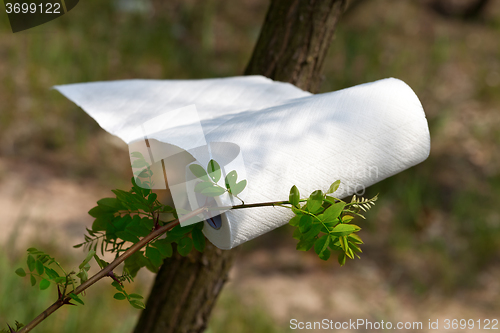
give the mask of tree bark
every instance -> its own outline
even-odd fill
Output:
[[[321,81],[321,70],[338,21],[346,6],[346,0],[272,0],[258,40],[249,63],[245,71],[245,75],[263,75],[275,80],[293,83],[300,88],[314,92],[318,91]],[[226,280],[237,250],[223,251],[208,242],[204,253],[193,252],[185,258],[177,255],[165,260],[157,275],[146,305],[135,328],[134,333],[201,333],[206,329],[211,311]]]
[[[322,67],[334,34],[336,25],[346,6],[346,1],[334,0],[277,0],[271,2],[260,36],[250,61],[245,71],[245,75],[260,74],[279,81],[289,82],[302,89],[313,92],[317,92],[322,81]]]

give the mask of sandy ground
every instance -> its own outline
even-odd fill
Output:
[[[94,219],[86,213],[95,205],[97,200],[112,193],[108,191],[99,191],[97,184],[81,183],[58,177],[47,168],[38,165],[22,164],[0,158],[0,212],[2,212],[0,219],[0,244],[14,244],[14,248],[8,247],[13,251],[23,250],[27,246],[26,240],[43,240],[44,242],[57,241],[61,248],[67,248],[81,241],[86,226],[90,227]]]

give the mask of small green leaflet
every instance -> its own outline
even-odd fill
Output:
[[[307,208],[309,212],[314,213],[318,211],[321,207],[323,202],[324,196],[322,191],[320,190],[315,190],[310,196],[307,201]]]
[[[201,182],[197,183],[194,189],[195,192],[200,193],[205,189],[211,187],[212,187],[216,184],[212,184],[214,183],[207,181],[209,182]]]
[[[198,252],[203,252],[205,247],[205,237],[201,229],[199,228],[194,228],[192,232],[192,236],[193,244],[196,250],[200,251]]]
[[[129,302],[134,308],[141,309],[145,309],[145,307],[144,303],[138,300],[132,299],[134,300],[130,300]]]
[[[125,295],[122,293],[115,293],[113,297],[118,300],[123,300],[127,299],[126,295]]]
[[[291,188],[289,196],[289,201],[292,205],[293,206],[297,208],[299,207],[300,198],[300,194],[298,189],[295,185]]]
[[[331,184],[331,185],[326,193],[329,194],[333,193],[339,188],[340,184],[340,180],[338,180]]]
[[[24,269],[22,268],[18,268],[15,272],[18,276],[23,277],[27,276],[26,275],[26,273]]]
[[[163,259],[161,254],[159,250],[153,247],[148,246],[146,249],[145,253],[147,258],[149,258],[153,264],[154,265],[157,267],[161,266]]]
[[[303,215],[300,219],[299,224],[299,228],[301,233],[305,233],[310,230],[312,226],[312,222],[313,218],[309,215]]]
[[[318,238],[315,242],[314,246],[316,254],[320,257],[319,258],[326,261],[330,256],[330,251],[328,250],[328,246],[330,242],[330,236],[328,235],[323,235],[322,237]]]
[[[215,160],[211,159],[208,164],[207,168],[208,174],[212,180],[212,181],[216,183],[220,180],[221,176],[221,171],[220,166]]]
[[[346,236],[354,232],[356,232],[360,230],[361,228],[358,227],[358,226],[350,224],[338,224],[331,232],[332,235],[339,237]]]
[[[190,253],[193,246],[193,243],[191,238],[185,237],[186,238],[182,238],[178,244],[177,249],[180,255],[185,256],[186,256]]]
[[[332,205],[328,208],[327,208],[323,214],[324,219],[322,220],[328,222],[337,219],[337,217],[339,217],[343,210],[346,204],[345,202],[339,202]]]
[[[226,190],[219,186],[215,184],[212,184],[209,186],[204,187],[204,189],[200,191],[200,193],[206,196],[211,197],[216,197],[221,195],[225,193],[227,191]]]
[[[130,155],[135,158],[139,158],[144,159],[144,155],[143,157],[142,153],[138,152],[132,152]]]
[[[191,164],[189,167],[189,168],[194,175],[198,178],[205,181],[210,181],[210,180],[206,171],[200,165],[196,164]]]
[[[79,268],[80,270],[83,269],[86,264],[90,262],[90,261],[94,256],[97,253],[93,250],[90,250],[87,255],[83,262],[79,265]]]
[[[40,290],[44,290],[48,288],[50,285],[50,281],[46,279],[42,279],[40,282],[39,287]]]
[[[82,299],[78,296],[73,293],[68,294],[69,297],[75,301],[83,305],[84,305],[84,303]]]
[[[237,182],[237,172],[234,170],[227,174],[225,178],[225,183],[226,187],[231,194],[236,195],[237,195],[243,191],[247,184],[247,180],[243,180],[238,183]]]

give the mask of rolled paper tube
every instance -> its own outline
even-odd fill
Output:
[[[178,116],[180,108],[196,107],[197,116],[179,121],[179,125],[166,131],[159,129],[148,133],[148,137],[188,152],[193,160],[205,167],[211,158],[212,150],[199,148],[225,143],[239,148],[237,164],[226,163],[225,173],[237,169],[239,178],[248,180],[243,199],[247,203],[287,200],[290,188],[295,184],[304,196],[318,189],[326,190],[333,181],[340,179],[342,183],[334,196],[342,198],[363,190],[369,186],[419,163],[428,157],[430,149],[429,129],[422,106],[412,89],[400,80],[391,78],[360,85],[334,92],[313,95],[286,83],[276,82],[260,76],[249,76],[218,79],[194,80],[132,80],[64,85],[54,87],[77,104],[99,123],[101,127],[130,144],[144,139],[143,132],[138,130],[140,125],[169,113]],[[204,233],[211,242],[222,249],[229,249],[287,223],[294,214],[286,208],[262,207],[225,211],[217,220],[222,226],[217,230],[205,222]],[[187,161],[179,172],[186,175],[186,201],[192,206],[197,199],[193,194],[193,185],[188,185]],[[187,133],[199,133],[200,125],[203,132],[204,140]]]

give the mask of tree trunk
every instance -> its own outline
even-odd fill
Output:
[[[316,92],[321,82],[321,69],[338,20],[345,8],[346,0],[272,0],[261,33],[245,73],[247,75],[260,74],[276,80],[292,83],[305,90]],[[204,254],[194,251],[186,257],[176,255],[165,260],[157,275],[150,295],[145,308],[133,333],[201,333],[206,329],[209,317],[216,300],[227,278],[237,250],[223,251],[208,243]]]
[[[302,89],[317,93],[322,80],[322,66],[333,37],[336,25],[345,8],[346,1],[332,0],[278,0],[271,2],[260,36],[245,72],[246,75],[259,74],[280,81],[289,82]]]

